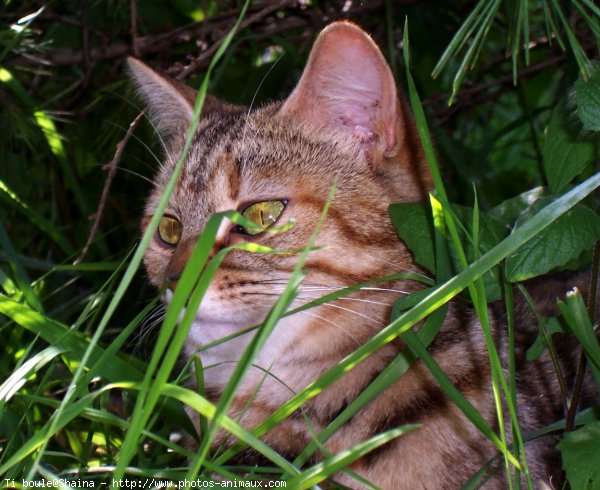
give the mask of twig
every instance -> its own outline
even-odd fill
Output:
[[[138,46],[137,18],[137,0],[130,0],[130,16],[131,18],[130,31],[132,46],[132,51],[135,57],[140,57],[140,52]]]
[[[98,230],[99,226],[108,197],[111,184],[116,173],[117,167],[121,159],[125,147],[137,125],[145,113],[141,112],[130,124],[128,129],[124,137],[116,146],[116,150],[113,159],[103,167],[108,173],[102,192],[97,210],[93,217],[94,221],[85,245],[81,253],[74,262],[74,265],[80,264],[86,256]]]
[[[180,80],[185,79],[190,74],[198,69],[204,61],[211,59],[213,55],[219,47],[225,40],[228,34],[225,34],[216,42],[212,44],[212,46],[202,53],[187,66],[186,66],[176,78]],[[258,12],[243,20],[240,24],[239,29],[240,31],[260,21],[273,12],[291,3],[291,0],[281,0],[279,1],[267,6]]]
[[[235,10],[203,21],[176,28],[170,31],[152,35],[138,37],[136,44],[140,56],[151,53],[167,52],[175,45],[189,42],[207,32],[212,32],[229,29],[239,11]],[[303,28],[312,30],[321,28],[326,24],[334,20],[347,17],[356,18],[363,14],[375,11],[381,8],[383,0],[374,0],[365,4],[354,7],[345,13],[340,11],[337,15],[321,19],[319,25],[311,25],[306,18],[301,16],[287,17],[259,27],[256,32],[258,37],[264,34],[273,34],[285,31],[289,29]],[[65,66],[83,63],[83,55],[81,49],[56,49],[46,51],[43,55],[35,58],[23,55],[12,62],[28,66],[48,65],[53,66]],[[90,62],[121,58],[132,53],[132,47],[130,42],[120,42],[96,47],[89,50],[88,57]],[[397,0],[400,4],[405,6],[425,3],[429,0]],[[211,61],[209,57],[195,68],[200,68]]]

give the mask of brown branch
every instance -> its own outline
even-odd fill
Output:
[[[137,37],[136,45],[140,57],[152,53],[167,52],[175,45],[186,43],[207,33],[230,30],[239,14],[239,10],[232,10],[217,15],[200,23],[195,22],[163,33]],[[383,4],[383,0],[374,0],[350,8],[347,12],[337,11],[321,17],[317,22],[312,23],[303,15],[294,16],[290,15],[275,22],[265,22],[257,26],[256,33],[258,37],[277,33],[292,29],[301,28],[313,30],[321,28],[325,25],[337,19],[348,18],[359,19],[361,15],[379,10]],[[43,55],[34,58],[25,56],[18,57],[14,62],[29,66],[36,65],[64,66],[83,63],[84,59],[81,49],[54,49],[46,51]],[[89,50],[88,61],[94,62],[124,57],[133,53],[132,42],[118,42],[95,47]],[[263,13],[272,6],[288,2],[266,2],[252,8],[250,16]],[[397,0],[396,5],[409,6],[425,3],[429,0]],[[196,69],[206,66],[209,60],[204,59],[197,64]],[[262,15],[259,20],[254,19],[250,24],[266,20],[269,15]],[[289,7],[286,12],[300,12],[299,8]],[[57,15],[52,15],[52,19],[59,19]]]
[[[132,45],[132,51],[135,57],[140,57],[140,54],[138,46],[137,18],[137,0],[130,0],[130,33]]]
[[[141,112],[130,124],[128,129],[124,137],[116,146],[116,150],[113,159],[103,167],[108,173],[104,185],[97,210],[92,216],[94,221],[85,245],[81,253],[74,262],[74,265],[80,264],[86,256],[98,230],[100,221],[101,220],[108,197],[110,188],[125,147],[132,135],[139,122],[145,113]]]
[[[223,43],[229,34],[229,29],[218,41],[212,44],[212,46],[202,53],[187,66],[182,71],[176,78],[182,80],[195,71],[207,61],[211,59],[213,55]],[[265,7],[265,8],[243,20],[238,27],[240,31],[260,21],[273,12],[291,3],[291,0],[281,0],[279,1]]]

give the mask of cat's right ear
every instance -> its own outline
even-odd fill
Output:
[[[302,76],[295,89],[282,106],[280,113],[321,126],[327,126],[335,129],[358,142],[368,151],[377,153],[379,157],[390,157],[398,153],[400,145],[399,126],[403,125],[403,115],[399,105],[394,77],[380,50],[370,37],[356,25],[345,21],[332,23],[320,33],[312,49]]]
[[[193,115],[193,110],[196,97],[196,91],[182,83],[159,74],[137,59],[130,57],[127,60],[128,70],[137,87],[139,92],[147,104],[148,116],[161,136],[167,139],[175,134],[187,131]]]

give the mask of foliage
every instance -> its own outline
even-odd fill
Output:
[[[600,437],[600,421],[594,424],[590,424],[566,435],[559,445],[562,452],[569,479],[573,488],[591,490],[599,488],[600,474],[597,472],[600,467],[600,449],[599,445]]]
[[[85,478],[99,482],[122,477],[178,480],[217,473],[225,477],[284,478],[296,489],[314,486],[367,452],[415,427],[400,427],[313,466],[307,463],[334,431],[421,358],[450,397],[498,448],[510,467],[528,473],[514,405],[514,365],[503,369],[490,336],[486,303],[507,294],[508,284],[550,271],[589,265],[592,245],[600,236],[596,202],[590,196],[600,183],[597,173],[600,81],[598,66],[587,61],[596,57],[600,39],[599,8],[590,0],[519,0],[360,2],[252,2],[242,17],[243,2],[133,0],[129,2],[5,2],[0,42],[0,333],[4,339],[0,361],[0,479]],[[190,267],[167,312],[152,310],[158,299],[137,270],[147,241],[158,223],[158,213],[135,250],[140,213],[160,149],[147,122],[133,123],[140,109],[122,68],[124,57],[133,54],[200,89],[199,105],[207,90],[233,103],[258,104],[288,94],[299,76],[313,37],[323,25],[335,18],[350,18],[365,28],[385,50],[401,86],[406,87],[437,186],[430,205],[400,204],[389,210],[398,232],[436,279],[420,278],[431,288],[397,302],[391,323],[341,363],[291,399],[250,434],[224,414],[238,383],[272,328],[287,309],[303,276],[300,264],[274,310],[257,332],[217,407],[205,400],[201,382],[196,391],[181,387],[190,367],[176,365],[191,317],[177,321],[183,304],[198,304],[226,250],[210,261],[209,254],[221,215],[211,219],[190,261],[204,273],[198,282]],[[441,325],[445,304],[462,290],[475,307],[488,339],[494,386],[514,432],[496,434],[440,370],[426,350]],[[333,383],[368,354],[401,335],[408,348],[291,463],[264,445],[258,437]],[[573,489],[597,480],[596,461],[580,456],[594,444],[597,422],[567,434],[560,445],[567,477]],[[575,333],[597,375],[600,350],[581,297],[561,304],[561,328]],[[169,438],[176,429],[194,430],[184,414],[181,402],[201,414],[202,438],[196,455]],[[255,448],[273,467],[235,468],[229,462],[246,444]],[[219,426],[236,436],[241,442],[221,454],[209,455],[208,448]],[[556,324],[542,318],[539,326],[554,325],[535,349],[551,345]],[[510,487],[519,487],[519,471],[513,473]],[[93,234],[91,217],[98,219],[99,231]],[[411,327],[425,318],[425,325],[415,333]],[[410,65],[405,18],[410,28]],[[241,215],[228,213],[229,218],[243,223]],[[438,148],[433,150],[428,125]],[[360,285],[333,294],[348,294]],[[240,17],[239,31],[230,34]],[[313,304],[333,299],[331,294]]]

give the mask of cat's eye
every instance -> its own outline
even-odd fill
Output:
[[[254,223],[258,227],[252,228],[241,227],[245,234],[256,235],[265,231],[274,224],[282,213],[287,203],[287,200],[268,200],[254,203],[244,209],[241,214],[245,218]]]
[[[163,216],[159,223],[158,230],[158,234],[161,240],[165,243],[169,245],[176,245],[181,238],[182,231],[182,227],[181,222],[177,219],[171,216]]]

